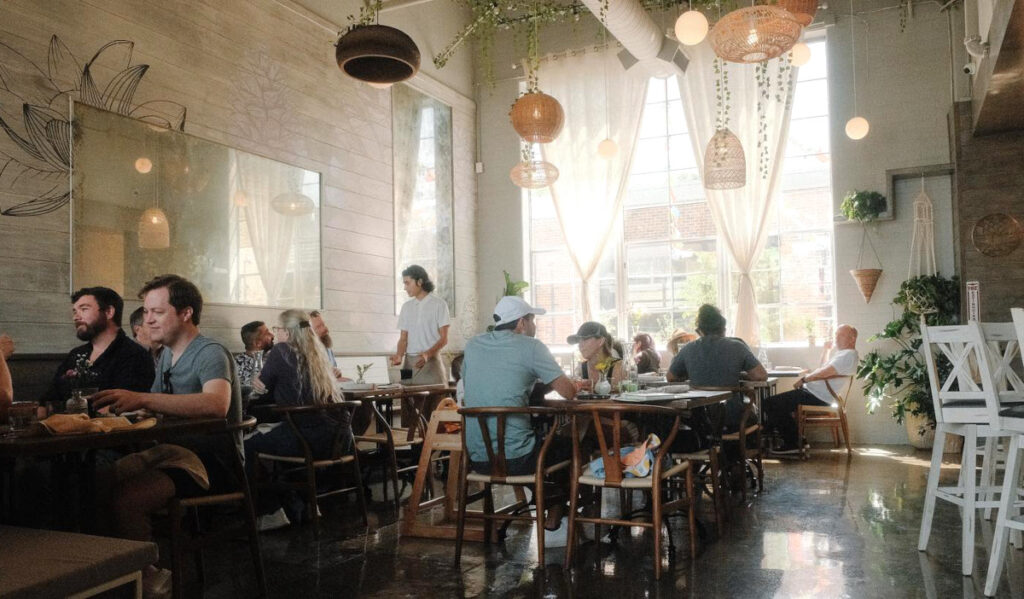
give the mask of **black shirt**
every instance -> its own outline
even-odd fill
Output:
[[[280,406],[293,406],[314,405],[310,379],[302,380],[300,376],[297,356],[287,343],[276,343],[266,357],[263,368],[259,375],[260,380],[267,389],[266,397]],[[296,415],[293,420],[301,428],[335,427],[340,424],[343,428],[351,425],[349,411],[342,410],[334,413],[342,420],[338,422],[323,413]]]
[[[128,338],[123,330],[119,329],[116,338],[91,366],[91,370],[95,373],[95,378],[83,387],[94,387],[100,390],[111,389],[123,389],[148,393],[153,383],[155,374],[153,359],[148,350]],[[50,386],[40,401],[64,401],[71,396],[74,378],[68,376],[68,371],[73,370],[78,357],[82,355],[88,357],[92,352],[91,342],[77,347],[70,351],[57,370]]]

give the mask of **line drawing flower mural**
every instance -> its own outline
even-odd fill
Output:
[[[164,128],[184,130],[186,107],[176,102],[159,100],[133,105],[133,99],[140,83],[149,68],[146,64],[132,64],[134,41],[116,40],[106,43],[83,66],[57,35],[50,38],[46,68],[41,68],[11,46],[0,41],[0,128],[8,139],[0,138],[0,199],[10,195],[18,199],[15,204],[0,211],[1,215],[16,217],[37,216],[53,212],[68,204],[70,196],[71,125],[69,111],[69,98],[103,109],[145,121]],[[98,73],[113,73],[105,81]]]

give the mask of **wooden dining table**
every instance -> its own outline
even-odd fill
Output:
[[[10,509],[8,481],[13,483],[15,465],[18,459],[65,456],[63,466],[69,471],[82,471],[84,488],[83,497],[92,498],[95,486],[95,450],[113,449],[157,442],[170,442],[181,437],[205,434],[213,434],[227,430],[230,422],[225,418],[183,418],[160,416],[154,427],[97,433],[52,435],[38,423],[14,435],[6,435],[0,439],[0,523],[10,521]],[[77,528],[79,523],[87,520],[89,511],[93,508],[88,501],[81,504],[79,514],[64,514],[71,519],[64,523],[71,528]],[[57,496],[63,497],[67,489],[62,488],[68,477],[61,475],[54,476]]]

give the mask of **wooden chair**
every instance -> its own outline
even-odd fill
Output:
[[[368,425],[365,430],[353,432],[356,444],[362,443],[371,444],[381,453],[381,464],[385,474],[382,489],[384,501],[388,501],[388,482],[390,481],[393,491],[396,514],[400,509],[401,493],[399,489],[399,478],[402,473],[416,470],[415,459],[413,465],[400,468],[398,462],[398,452],[402,451],[414,454],[413,458],[418,458],[418,452],[425,438],[426,422],[420,410],[414,410],[416,417],[412,423],[403,423],[404,427],[392,427],[374,404],[380,397],[369,396],[358,398],[371,413],[377,429],[371,432]],[[396,393],[385,394],[386,398],[392,401],[397,398],[414,406],[420,405],[432,396],[430,392],[416,392],[412,393],[402,390]]]
[[[461,430],[462,446],[457,503],[458,507],[455,562],[457,568],[460,563],[466,517],[482,519],[484,524],[484,541],[490,543],[492,522],[530,521],[535,523],[537,532],[538,563],[544,566],[544,542],[545,498],[544,485],[552,474],[569,467],[571,461],[567,460],[545,466],[545,458],[557,432],[557,427],[552,427],[546,436],[538,452],[534,473],[522,475],[508,475],[505,447],[507,418],[512,417],[529,418],[533,415],[555,415],[563,412],[557,408],[534,407],[477,407],[458,409],[466,421]],[[467,426],[479,426],[490,464],[490,475],[470,471],[469,455],[465,443],[465,434]],[[519,513],[529,505],[524,499],[497,510],[494,507],[492,489],[493,485],[506,485],[520,488],[529,487],[534,490],[535,515]],[[484,512],[467,513],[467,505],[482,498],[484,502]],[[468,486],[470,482],[482,484],[484,489],[470,496]],[[497,438],[492,442],[489,421],[496,421]]]
[[[1017,546],[1021,545],[1021,536],[1024,532],[1024,517],[1020,511],[1024,504],[1024,482],[1022,482],[1022,463],[1021,454],[1024,450],[1024,404],[1018,404],[1000,409],[999,429],[1012,434],[1006,448],[1006,460],[994,535],[990,552],[990,559],[984,589],[985,596],[994,596],[1004,568],[1008,541],[1011,532],[1015,532]],[[1024,346],[1024,309],[1012,307],[1011,311],[1019,348]]]
[[[841,432],[848,454],[852,454],[847,418],[845,409],[847,399],[853,382],[854,376],[844,376],[845,384],[842,388],[842,393],[837,393],[831,382],[838,377],[824,381],[827,389],[834,401],[830,406],[820,406],[798,405],[796,415],[798,430],[798,440],[805,439],[805,430],[809,428],[827,428],[831,429],[835,448],[839,446],[839,436]]]
[[[242,458],[235,444],[235,436],[256,426],[256,419],[251,417],[237,424],[230,425],[222,432],[217,433],[223,440],[223,455],[231,454],[233,474],[238,483],[238,488],[235,492],[207,495],[191,498],[172,498],[167,508],[169,518],[172,571],[172,594],[175,599],[185,598],[184,582],[185,554],[194,552],[200,586],[204,586],[205,580],[201,551],[207,546],[238,537],[248,537],[260,597],[266,597],[267,593],[256,517],[251,492]],[[232,504],[240,506],[245,523],[239,526],[220,528],[214,531],[204,533],[201,529],[198,511],[202,508]],[[185,516],[191,516],[193,520],[191,530],[185,530]]]
[[[696,553],[696,530],[693,473],[689,460],[667,465],[665,458],[680,426],[680,414],[669,408],[646,405],[626,405],[600,402],[583,404],[572,408],[573,451],[568,539],[565,564],[566,568],[571,566],[575,550],[578,524],[590,523],[598,527],[602,525],[650,528],[653,533],[653,552],[655,579],[661,577],[661,531],[666,514],[683,509],[688,509],[691,559]],[[673,420],[673,424],[658,450],[649,476],[640,478],[625,477],[620,459],[621,451],[621,429],[624,414],[642,417],[662,417]],[[652,511],[650,521],[625,520],[601,517],[601,492],[605,488],[650,490]],[[580,426],[584,420],[590,420],[592,433],[596,436],[605,472],[605,477],[594,476],[589,467],[590,456],[581,445]],[[579,514],[580,486],[592,487],[597,491],[596,516],[583,516]],[[669,488],[677,489],[678,476],[685,476],[685,496],[666,501]],[[610,428],[612,435],[611,443],[606,437],[605,428]]]
[[[695,491],[707,493],[712,503],[718,535],[724,534],[724,523],[728,513],[724,504],[721,471],[721,447],[716,444],[707,449],[685,453],[671,453],[671,459],[680,461],[684,460],[689,462],[694,473],[695,481]]]
[[[1003,399],[1009,402],[1013,394],[1003,394],[995,378],[985,337],[995,337],[998,331],[991,325],[986,325],[987,334],[982,332],[982,326],[976,322],[954,326],[926,326],[922,318],[921,332],[923,341],[921,351],[925,355],[932,398],[935,405],[936,429],[919,537],[918,551],[927,550],[936,500],[941,499],[959,506],[962,522],[962,575],[969,576],[973,571],[976,513],[978,509],[996,507],[1000,504],[995,498],[1001,489],[984,479],[978,484],[977,461],[978,439],[1004,437],[1010,434],[1000,429],[999,413]],[[939,486],[945,437],[950,434],[964,437],[964,450],[958,482],[953,486]],[[945,357],[946,363],[940,368],[938,356]]]
[[[733,387],[727,386],[693,386],[692,388],[698,390],[729,391],[745,395],[744,408],[740,421],[742,423],[752,422],[752,424],[742,426],[735,432],[722,434],[720,438],[721,445],[730,444],[735,444],[744,470],[751,472],[758,494],[763,490],[763,451],[762,428],[759,418],[754,418],[754,407],[756,403],[756,389],[742,386]],[[741,500],[746,501],[746,484],[740,484]],[[753,447],[750,442],[751,436],[755,442]]]
[[[319,517],[318,501],[323,498],[351,493],[356,493],[364,525],[368,525],[368,519],[358,453],[352,441],[352,447],[344,447],[349,427],[336,426],[331,452],[325,459],[316,458],[308,442],[295,422],[296,417],[319,415],[343,418],[347,414],[349,421],[353,412],[363,404],[359,402],[344,401],[325,405],[273,407],[272,412],[281,416],[299,441],[303,452],[303,456],[287,456],[257,452],[256,457],[259,462],[270,462],[273,466],[271,473],[266,473],[261,463],[256,464],[257,490],[268,488],[296,490],[303,494],[307,504],[307,513],[318,535]],[[338,469],[347,464],[351,466],[353,481],[351,486],[318,491],[317,472],[332,468]],[[292,481],[287,479],[302,475],[302,480]],[[269,475],[270,480],[264,481],[264,475]]]

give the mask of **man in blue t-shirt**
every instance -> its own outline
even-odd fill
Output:
[[[231,355],[223,345],[201,335],[198,327],[203,304],[202,296],[193,283],[177,275],[163,275],[148,282],[139,294],[145,309],[145,323],[153,340],[164,346],[151,392],[144,393],[120,389],[102,391],[93,396],[92,401],[97,408],[106,407],[115,414],[144,409],[154,412],[185,418],[226,418],[231,422],[241,421],[241,388]],[[230,454],[226,455],[213,437],[201,436],[174,439],[174,459],[151,463],[119,481],[114,493],[112,515],[118,536],[136,540],[151,540],[150,515],[166,506],[170,498],[195,496],[210,492],[220,492],[231,486]],[[150,578],[168,575],[151,568],[144,573],[148,587]],[[235,450],[242,454],[241,435],[235,435]]]
[[[534,337],[536,333],[534,317],[545,313],[545,309],[532,307],[519,296],[504,296],[496,305],[493,316],[496,324],[494,330],[474,337],[466,345],[462,367],[462,380],[465,392],[464,406],[469,407],[526,407],[531,393],[537,381],[550,386],[564,398],[573,399],[576,393],[575,385],[564,373],[546,346]],[[523,415],[507,417],[505,435],[505,451],[507,474],[511,476],[529,474],[535,472],[537,456],[543,441],[533,429],[529,416]],[[471,467],[475,472],[489,473],[490,465],[478,419],[469,419],[465,432]],[[567,439],[559,437],[548,447],[547,465],[570,458],[572,450]],[[550,509],[545,526],[549,529],[557,529],[565,506],[557,498],[561,493],[556,492],[549,500]],[[488,426],[493,451],[497,451],[497,419],[490,419]]]
[[[566,399],[574,399],[576,390],[571,380],[566,376],[545,345],[534,337],[536,330],[534,316],[546,313],[544,309],[532,307],[519,296],[506,296],[499,301],[494,310],[495,330],[474,337],[466,345],[462,370],[466,407],[524,407],[528,405],[530,393],[537,381],[549,385]],[[509,475],[533,473],[539,442],[527,416],[516,416],[507,418],[506,427],[505,450]],[[475,422],[466,429],[467,446],[474,470],[485,472],[489,469],[488,459],[481,432]],[[496,422],[492,420],[490,426],[491,439],[497,451]]]

